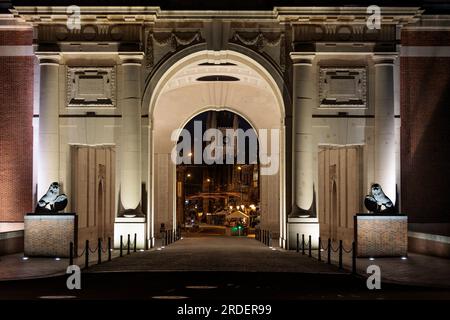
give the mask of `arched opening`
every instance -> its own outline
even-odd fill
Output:
[[[177,198],[177,223],[188,236],[220,235],[235,236],[253,236],[260,221],[259,165],[257,133],[247,121],[236,113],[225,110],[219,111],[208,111],[200,113],[190,120],[184,127],[185,133],[178,138],[179,155],[183,161],[176,167],[177,184],[176,188]],[[214,134],[210,142],[202,140],[207,132]],[[201,147],[195,143],[202,139]],[[197,153],[202,153],[202,157],[197,157]],[[183,141],[186,137],[190,141]]]
[[[260,218],[260,228],[271,230],[275,239],[279,239],[281,245],[285,246],[286,232],[286,219],[284,157],[285,147],[284,106],[281,91],[271,74],[262,66],[254,60],[243,54],[232,51],[211,52],[207,51],[199,51],[174,61],[161,76],[151,92],[149,114],[150,121],[149,138],[149,180],[151,184],[149,199],[147,232],[153,244],[161,224],[165,225],[166,229],[176,228],[179,221],[177,217],[177,175],[176,164],[172,161],[171,154],[177,143],[180,130],[197,115],[207,111],[221,111],[226,110],[237,114],[248,122],[255,130],[260,138],[260,144],[265,147],[264,159],[259,168]]]

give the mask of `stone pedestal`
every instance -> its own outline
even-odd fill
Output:
[[[77,216],[75,213],[55,214],[38,214],[30,213],[25,216],[24,221],[24,256],[31,256],[54,257],[66,258],[69,257],[70,249],[70,242],[77,243],[77,231],[78,225]]]
[[[120,248],[120,236],[123,235],[123,245],[125,249],[128,239],[128,234],[130,235],[131,243],[135,242],[134,241],[134,235],[137,234],[137,249],[146,249],[146,222],[144,217],[132,217],[134,218],[117,217],[115,221],[114,228],[114,248]]]
[[[354,218],[354,227],[357,257],[381,257],[406,256],[408,247],[407,216],[398,214],[393,215],[373,214],[357,214]]]
[[[296,249],[297,233],[299,234],[299,246],[301,246],[302,233],[305,237],[305,244],[307,244],[311,234],[312,242],[312,249],[318,249],[319,228],[319,223],[318,218],[312,218],[306,217],[304,218],[300,217],[298,218],[288,218],[288,234],[289,240],[288,247],[291,251]]]

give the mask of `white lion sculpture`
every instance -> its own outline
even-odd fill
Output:
[[[50,186],[47,192],[39,201],[36,207],[35,213],[56,213],[60,211],[64,210],[67,205],[68,201],[66,194],[60,194],[60,187],[58,182],[53,182]]]

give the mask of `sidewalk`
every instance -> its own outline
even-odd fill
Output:
[[[57,261],[55,258],[35,257],[29,257],[25,260],[22,252],[15,254],[0,256],[0,281],[21,280],[59,276],[64,275],[69,264],[69,258],[61,258]],[[89,266],[96,265],[98,260],[98,252],[90,252],[89,259]],[[82,268],[85,266],[85,257],[74,258],[74,263]],[[111,257],[113,260],[120,257],[120,250],[114,249],[111,253]],[[108,259],[108,255],[107,251],[104,251],[101,258],[103,263],[106,263]],[[154,251],[161,246],[161,240],[157,240],[157,247],[146,251],[149,252]],[[123,252],[123,256],[127,256],[127,248],[124,247]],[[130,253],[133,254],[133,248],[130,248]]]
[[[58,260],[54,258],[28,257],[25,261],[22,253],[3,256],[0,256],[0,281],[17,280],[51,277],[65,274],[69,263],[69,258],[61,258]],[[89,265],[96,265],[98,258],[97,253],[91,253],[89,257]],[[85,257],[82,257],[74,259],[74,264],[78,265],[83,268],[85,264]],[[114,250],[111,255],[112,259],[118,258],[120,254],[118,250]],[[103,263],[107,262],[108,256],[106,252],[102,254],[102,261]],[[126,250],[122,253],[126,256]]]
[[[450,259],[446,259],[442,258],[412,253],[408,253],[407,259],[398,257],[374,258],[372,261],[368,258],[356,258],[357,274],[364,276],[369,276],[367,273],[367,267],[370,265],[376,265],[380,267],[382,282],[387,282],[408,285],[412,285],[441,288],[450,288]],[[345,270],[350,271],[352,266],[351,253],[343,253],[343,266]],[[333,265],[338,265],[338,252],[332,252],[331,259]],[[326,263],[327,257],[327,252],[323,251],[321,255],[322,263]],[[313,250],[312,255],[314,260],[317,260],[317,250]],[[306,250],[306,255],[309,253]]]

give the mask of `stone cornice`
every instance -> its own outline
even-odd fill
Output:
[[[295,24],[302,23],[307,24],[312,23],[316,24],[325,23],[350,23],[361,24],[365,23],[367,15],[365,6],[356,7],[276,7],[271,11],[180,11],[176,10],[172,11],[162,10],[158,7],[129,6],[125,7],[90,6],[81,8],[82,15],[81,19],[83,23],[153,23],[158,20],[208,21],[213,19],[259,21],[268,21]],[[38,6],[17,6],[12,11],[14,15],[34,24],[43,24],[64,23],[68,17],[65,6],[46,7]],[[419,7],[381,7],[382,23],[387,24],[409,24],[417,21],[423,12]]]
[[[366,6],[356,6],[354,7],[302,7],[298,8],[282,7],[274,8],[274,12],[276,12],[278,20],[282,22],[297,23],[306,23],[318,24],[322,23],[349,24],[353,23],[358,24],[365,24],[368,15]],[[417,7],[380,7],[381,11],[382,24],[406,24],[414,22],[418,20],[424,11]]]

